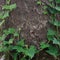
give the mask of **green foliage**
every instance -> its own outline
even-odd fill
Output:
[[[58,3],[60,3],[60,0],[55,0],[55,2],[56,4],[53,3],[53,5],[51,4],[47,5],[48,9],[47,7],[48,12],[51,14],[51,20],[49,21],[50,25],[51,23],[53,27],[54,25],[55,29],[50,29],[52,28],[48,29],[47,33],[47,37],[49,46],[47,50],[46,51],[47,53],[55,57],[56,58],[60,55],[59,51],[60,47],[60,39],[59,35],[60,35],[59,33],[60,21],[59,22],[56,18],[56,14],[59,13],[60,13],[60,6],[59,8]],[[53,2],[52,0],[51,2]]]
[[[58,13],[57,12],[57,10],[51,7],[48,7],[48,9],[49,13],[54,14]]]
[[[51,20],[50,22],[52,25],[60,27],[60,21],[55,20]]]
[[[37,51],[36,47],[32,45],[29,47],[27,46],[29,45],[25,45],[24,40],[25,39],[20,39],[15,42],[16,37],[18,40],[19,36],[19,33],[13,28],[8,28],[10,29],[3,30],[3,32],[1,36],[0,37],[0,43],[1,41],[0,48],[0,52],[2,52],[6,55],[10,55],[13,59],[13,60],[17,60],[18,57],[22,52],[23,56],[23,57],[19,59],[24,60],[26,60],[27,55],[29,58],[27,58],[31,60],[37,52]],[[16,3],[12,4],[10,4],[10,0],[6,0],[6,4],[2,6],[2,12],[0,12],[0,18],[2,21],[0,24],[0,26],[4,23],[6,18],[9,17],[9,13],[16,8]],[[12,53],[11,52],[11,51],[16,51]],[[10,57],[8,56],[7,56],[8,58]],[[40,4],[40,3],[39,2],[39,4]]]
[[[18,52],[16,53],[14,53],[13,56],[13,60],[17,60]]]
[[[0,12],[0,19],[4,19],[8,17],[9,17],[9,11],[4,11],[6,12],[1,11],[3,12]]]
[[[60,3],[60,0],[54,0],[57,2],[55,3]]]
[[[2,32],[6,35],[11,34],[15,34],[15,29],[14,28],[10,28],[5,30]]]
[[[43,51],[45,50],[48,54],[52,55],[55,59],[59,58],[57,57],[60,56],[60,51],[59,53],[60,47],[60,32],[59,34],[60,21],[57,20],[56,15],[60,13],[60,7],[58,5],[60,2],[60,0],[54,0],[56,1],[50,0],[48,1],[51,1],[49,2],[53,4],[46,4],[47,6],[44,7],[45,10],[46,8],[48,12],[51,16],[51,20],[48,22],[54,27],[56,28],[54,29],[50,29],[52,28],[48,29],[47,34],[47,42],[46,43],[44,42],[40,43],[40,49],[42,49],[38,51],[44,50]],[[55,2],[55,3],[54,4],[54,2]]]
[[[47,9],[50,14],[55,14],[60,13],[60,8],[57,3],[57,2],[54,1],[59,1],[57,0],[53,1],[55,2],[55,5],[52,0],[52,2],[53,4],[48,4],[47,6],[48,8]]]
[[[47,48],[50,50],[47,50],[47,54],[48,53],[53,56],[55,57],[59,56],[60,53],[57,52],[59,52],[59,48],[57,47],[58,48],[54,47],[54,45],[59,46],[60,46],[60,40],[57,34],[57,32],[51,29],[49,29],[47,35],[47,36],[49,43],[52,42],[53,46],[49,45],[50,47]]]
[[[52,30],[53,29],[48,29],[47,35],[49,36],[53,36],[56,35],[56,31]]]
[[[43,3],[41,1],[37,1],[37,5],[41,5]]]
[[[49,13],[46,11],[44,11],[43,14],[47,15]]]
[[[15,47],[12,48],[14,49],[19,53],[23,53],[25,57],[28,56],[31,60],[33,58],[36,53],[36,49],[34,45],[33,47],[32,44],[29,48],[25,46],[24,41],[25,40],[20,40],[22,41],[19,41]],[[19,45],[19,43],[20,43],[20,44]]]
[[[59,56],[58,48],[55,47],[50,45],[50,47],[48,48],[49,49],[45,51],[56,58],[58,56]]]
[[[10,54],[14,60],[17,60],[18,56],[18,55],[22,53],[23,55],[24,56],[26,57],[19,58],[22,60],[23,58],[25,60],[28,55],[29,59],[32,59],[37,52],[37,51],[36,47],[32,45],[29,47],[27,47],[29,46],[24,43],[24,39],[17,40],[17,41],[14,46],[15,37],[17,37],[18,39],[19,35],[18,33],[14,28],[10,28],[8,29],[3,31],[3,35],[1,36],[0,37],[0,43],[1,41],[0,48],[0,52],[3,52],[5,54],[6,52],[9,56]],[[7,38],[6,37],[10,34],[14,35],[7,40]],[[12,53],[10,51],[16,51]],[[15,36],[15,34],[16,34],[16,35]]]
[[[43,14],[46,14],[44,15],[48,14],[47,9],[46,11],[47,7],[48,6],[44,6],[43,9],[44,9]]]
[[[10,0],[6,0],[6,4],[10,4]]]
[[[41,42],[40,44],[40,48],[43,49],[50,47],[48,46],[50,45],[44,42]]]
[[[12,45],[11,44],[13,44],[13,42],[15,38],[12,37],[12,38],[10,38],[9,40],[6,39],[7,36],[10,34],[13,34],[11,33],[12,32],[12,30],[14,30],[13,32],[15,32],[15,30],[11,28],[9,28],[8,30],[4,30],[4,34],[2,36],[0,36],[0,41],[1,41],[1,44],[0,44],[1,48],[0,48],[0,52],[7,52],[7,51],[10,51],[12,47]],[[14,35],[14,34],[13,35]]]
[[[5,22],[6,18],[9,17],[9,13],[16,8],[16,3],[12,4],[10,4],[10,0],[6,0],[6,4],[2,6],[2,11],[0,11],[0,27],[2,31],[2,26]],[[1,30],[0,33],[2,32]]]
[[[19,46],[20,46],[24,47],[25,43],[24,44],[24,39],[23,39],[16,44]]]
[[[56,9],[56,10],[60,12],[60,7],[58,6],[54,8]]]
[[[29,48],[24,51],[25,55],[30,57],[31,60],[34,56],[36,52],[36,50],[35,46],[30,46]]]
[[[44,11],[46,8],[48,11],[49,12],[45,11],[44,12],[44,14],[48,14],[48,12],[51,16],[51,20],[48,22],[51,24],[55,27],[57,28],[55,28],[56,30],[50,28],[49,30],[48,28],[47,35],[47,40],[49,40],[45,43],[46,42],[41,42],[40,45],[40,49],[42,50],[37,50],[35,46],[31,45],[29,46],[24,43],[24,39],[16,39],[17,38],[19,38],[19,34],[14,28],[10,28],[6,30],[3,30],[3,32],[1,36],[0,37],[0,43],[1,41],[0,48],[0,52],[2,52],[7,55],[11,55],[13,59],[13,60],[17,60],[18,56],[22,54],[24,56],[19,59],[22,60],[26,60],[26,57],[28,57],[28,60],[31,60],[37,52],[41,52],[39,51],[44,50],[49,54],[56,58],[60,55],[59,51],[60,47],[60,32],[59,34],[60,20],[59,22],[56,18],[56,14],[59,13],[60,13],[60,7],[58,5],[60,2],[60,0],[55,0],[56,4],[52,3],[54,4],[50,4],[46,6],[44,6]],[[6,18],[9,17],[9,13],[16,8],[16,4],[14,3],[15,4],[10,4],[10,0],[6,0],[6,4],[2,6],[2,10],[4,11],[0,12],[0,18],[2,21],[0,24],[0,26],[4,23]],[[41,1],[37,1],[37,5],[41,5],[43,3]],[[9,36],[10,38],[9,39],[5,38]],[[51,2],[53,2],[53,0],[48,0]],[[15,43],[15,39],[17,40]],[[10,35],[11,33],[11,37]],[[13,51],[15,52],[12,52]]]
[[[57,32],[51,29],[48,29],[47,35],[47,39],[50,41],[52,41],[55,36],[57,33]]]
[[[53,44],[58,45],[60,46],[60,41],[55,38],[53,40]]]
[[[6,5],[2,6],[3,11],[4,10],[8,10],[11,11],[16,8],[16,4],[12,4],[10,5]]]

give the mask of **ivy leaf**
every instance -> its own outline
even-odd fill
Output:
[[[14,35],[15,37],[19,36],[18,32],[15,32]]]
[[[4,19],[8,17],[9,17],[9,11],[4,11],[6,12],[0,12],[0,19]]]
[[[49,36],[53,36],[56,35],[56,31],[52,30],[53,29],[48,29],[47,35]]]
[[[55,58],[60,55],[59,54],[58,48],[55,47],[50,45],[51,46],[47,49],[49,50],[46,50],[47,53],[55,57]]]
[[[41,44],[40,42],[40,47],[41,49],[45,49],[45,48],[49,47],[49,44],[48,44],[44,42],[42,42]]]
[[[11,11],[16,8],[16,4],[14,3],[15,4],[7,5],[2,6],[2,9],[5,10],[10,10]]]
[[[55,26],[56,26],[60,27],[60,21],[56,20],[51,20],[50,23],[54,25]]]
[[[53,14],[60,13],[60,7],[55,7],[50,4],[46,6],[48,6],[48,8],[47,9],[50,14]]]
[[[35,46],[30,46],[30,48],[26,50],[24,51],[26,52],[24,52],[26,56],[28,56],[32,59],[34,56],[36,52],[36,50]]]
[[[9,28],[8,31],[9,34],[14,34],[15,33],[15,29],[13,28]]]
[[[2,42],[3,41],[4,41],[6,37],[6,35],[4,34],[0,37]]]
[[[17,60],[18,53],[15,53],[12,55],[14,60]]]
[[[22,40],[18,41],[17,45],[19,46],[23,46],[22,47],[26,44],[24,44],[24,39],[20,39]]]
[[[54,36],[49,35],[51,36],[47,35],[47,39],[50,41],[52,41],[54,37]]]
[[[37,1],[37,5],[41,5],[43,3],[41,1]]]
[[[7,30],[3,30],[3,33],[6,35],[10,34],[14,34],[15,33],[15,29],[14,28],[10,28]]]
[[[2,19],[9,17],[9,11],[6,11],[3,16]]]
[[[60,0],[54,0],[57,2],[55,3],[60,3]]]
[[[23,52],[24,52],[24,51],[23,47],[18,46],[14,46],[13,49],[20,53]]]
[[[60,44],[59,39],[58,41],[55,37],[53,40],[53,44],[56,44],[60,46]]]
[[[60,12],[58,11],[54,8],[49,5],[47,9],[50,14],[57,14],[55,13]]]
[[[43,14],[47,15],[49,13],[46,11],[44,11]]]
[[[14,40],[12,37],[10,40],[9,38],[9,44],[12,44]]]
[[[50,41],[52,41],[54,37],[57,33],[57,32],[51,29],[48,29],[47,35],[47,39]]]
[[[56,7],[54,8],[58,11],[60,11],[60,7]]]
[[[24,57],[22,57],[21,60],[26,60],[26,58]]]
[[[10,44],[6,41],[3,41],[3,45],[6,46],[4,45],[8,45]]]

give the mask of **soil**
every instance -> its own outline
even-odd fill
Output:
[[[5,28],[13,27],[17,29],[17,30],[20,29],[21,29],[20,35],[21,33],[21,38],[25,38],[27,44],[33,44],[38,47],[36,48],[39,48],[39,42],[43,41],[47,41],[46,36],[47,28],[49,27],[47,23],[48,23],[49,17],[48,15],[44,15],[43,12],[44,11],[43,8],[44,4],[40,5],[37,5],[36,2],[38,0],[11,0],[11,3],[16,3],[17,4],[17,8],[13,11],[10,13],[10,17],[6,20]],[[39,60],[54,60],[53,57],[52,57],[46,53],[42,52],[41,52],[38,57]],[[0,0],[0,5],[3,5],[5,2],[5,0]],[[37,60],[35,58],[36,58],[35,56],[34,59],[32,60]],[[0,9],[1,11],[1,7]]]

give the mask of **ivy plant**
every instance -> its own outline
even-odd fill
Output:
[[[60,8],[59,3],[60,5],[60,0],[50,0],[48,1],[53,3],[47,4],[46,3],[47,7],[48,8],[46,8],[50,16],[49,24],[50,24],[56,29],[50,28],[48,29],[47,34],[47,42],[45,43],[46,42],[40,43],[40,47],[41,49],[46,51],[47,53],[51,55],[56,59],[58,59],[58,56],[60,56],[60,51],[59,53],[60,47],[60,34],[59,30],[60,26],[60,21],[57,20],[56,15],[59,14],[60,14]]]

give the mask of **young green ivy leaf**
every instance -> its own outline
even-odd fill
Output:
[[[55,3],[60,3],[60,0],[54,0],[57,2]]]
[[[14,60],[17,60],[18,52],[17,53],[13,53],[13,55],[12,55]]]
[[[47,49],[49,50],[46,50],[47,53],[55,57],[56,58],[58,58],[56,57],[60,55],[58,48],[55,47],[50,45],[51,46]]]
[[[55,7],[50,4],[46,6],[49,7],[47,9],[50,14],[53,14],[60,13],[60,7],[55,6],[57,7]]]
[[[18,31],[17,33],[16,31],[14,34],[15,37],[18,37],[19,35]]]
[[[55,26],[60,27],[60,21],[56,20],[52,20],[49,22]]]
[[[41,1],[37,1],[37,5],[41,5],[43,3]]]
[[[4,19],[8,17],[9,17],[9,11],[4,11],[6,12],[0,12],[0,19]]]
[[[48,30],[47,35],[47,39],[50,41],[52,41],[54,37],[57,33],[55,30],[49,29]]]
[[[23,53],[25,51],[23,47],[19,46],[15,46],[11,49],[14,50],[15,50],[19,53]]]
[[[55,36],[47,36],[48,41],[52,41],[54,37]]]
[[[40,44],[40,48],[43,49],[50,47],[48,46],[50,45],[44,42],[41,42]]]
[[[60,46],[60,41],[55,38],[53,40],[53,44],[58,44],[56,45]]]
[[[43,14],[47,15],[49,13],[47,11],[43,11]]]
[[[47,35],[49,36],[53,36],[56,35],[56,31],[52,30],[53,29],[48,29]]]
[[[16,46],[12,48],[18,52],[18,53],[22,53],[26,56],[27,56],[31,59],[32,59],[37,51],[35,47],[36,46],[30,46],[29,48],[25,48],[21,46],[17,46],[19,45]]]
[[[54,8],[58,11],[60,11],[60,7],[59,8],[58,6]]]
[[[25,43],[24,45],[24,40],[22,38],[21,40],[17,42],[16,46],[13,47],[13,49],[14,49],[18,52],[20,53],[21,51],[22,53],[26,50],[24,50]]]
[[[13,28],[9,28],[8,31],[9,34],[14,34],[16,30]]]
[[[12,37],[10,40],[9,38],[9,44],[12,44],[14,40]]]
[[[37,51],[35,47],[36,46],[30,46],[30,48],[26,49],[24,53],[24,54],[32,59],[36,53]]]
[[[3,32],[5,35],[14,34],[15,33],[15,29],[13,28],[8,28],[10,29],[3,30]]]
[[[25,46],[24,39],[20,39],[22,40],[18,41],[17,45],[23,47]]]
[[[20,59],[22,60],[26,60],[26,58],[24,57],[22,58]]]
[[[16,8],[16,3],[10,5],[6,5],[2,6],[2,9],[5,10],[10,10],[11,11]]]

